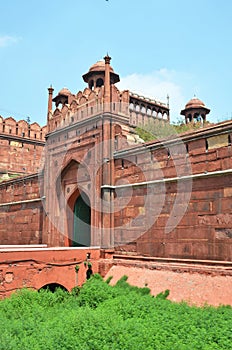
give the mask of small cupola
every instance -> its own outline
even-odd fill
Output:
[[[186,125],[187,124],[191,122],[203,122],[203,124],[206,120],[206,116],[210,111],[201,100],[194,96],[185,106],[185,109],[181,110],[181,116],[182,114],[185,118]]]
[[[71,93],[68,88],[64,88],[61,90],[60,91],[56,97],[54,97],[52,101],[55,102],[56,108],[61,103],[63,105],[68,103],[68,98],[71,94]]]
[[[92,90],[98,87],[100,87],[104,85],[105,75],[105,62],[103,61],[99,61],[97,62],[91,66],[88,72],[82,76],[84,81],[88,84],[88,87]],[[112,67],[110,65],[110,84],[115,84],[120,81],[119,75],[115,73]]]

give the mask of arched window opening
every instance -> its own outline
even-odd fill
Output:
[[[232,135],[228,134],[228,145],[231,146],[231,136]]]
[[[144,105],[141,105],[141,111],[142,113],[146,113],[146,109]]]
[[[201,115],[199,113],[195,113],[194,116],[194,120],[195,118],[196,122],[201,122]]]
[[[190,114],[188,114],[187,119],[188,117],[188,122],[192,122],[192,115]]]
[[[209,140],[205,139],[205,144],[206,152],[208,152],[208,141]]]
[[[155,117],[157,116],[157,113],[155,109],[152,109],[152,116]]]
[[[98,78],[96,82],[96,87],[100,87],[104,85],[104,82],[102,78]]]

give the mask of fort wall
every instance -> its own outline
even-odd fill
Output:
[[[37,123],[30,124],[23,120],[17,122],[14,118],[10,117],[5,119],[0,116],[0,146],[1,150],[0,167],[0,179],[8,179],[14,175],[25,175],[34,173],[38,171],[41,165],[41,159],[45,143],[46,126],[41,128]]]
[[[232,181],[231,158],[232,153],[231,144],[231,122],[187,135],[183,135],[178,147],[178,140],[164,142],[148,143],[146,147],[139,147],[126,151],[120,151],[116,153],[115,170],[116,188],[118,203],[126,203],[120,211],[115,208],[115,245],[119,251],[127,250],[151,256],[228,260],[232,260],[232,218],[231,214],[232,206]]]
[[[38,174],[29,176],[0,183],[0,244],[14,245],[15,244],[42,244],[43,219],[44,217],[41,195],[39,187]]]

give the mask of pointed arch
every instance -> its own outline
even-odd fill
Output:
[[[91,230],[90,226],[91,222],[91,208],[88,190],[82,185],[90,180],[90,176],[88,167],[83,161],[79,162],[76,159],[70,158],[63,162],[65,165],[56,178],[56,194],[58,202],[58,210],[60,214],[65,216],[65,224],[67,231],[67,237],[66,244],[70,246],[89,246],[91,242]]]
[[[87,246],[87,247],[91,245],[91,209],[90,202],[89,198],[85,192],[81,192],[79,196],[77,198],[74,205],[73,218],[73,227],[72,242],[72,246]]]

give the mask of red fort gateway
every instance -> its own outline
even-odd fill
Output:
[[[215,124],[206,124],[206,117],[210,110],[197,97],[189,101],[181,112],[187,123],[200,123],[201,127],[193,131],[145,142],[138,135],[136,127],[154,123],[158,127],[169,127],[169,104],[133,93],[128,90],[120,91],[116,85],[120,79],[111,66],[108,54],[103,60],[95,63],[82,78],[88,87],[74,94],[64,87],[56,96],[52,87],[48,88],[48,102],[47,125],[42,127],[35,123],[0,117],[0,263],[0,292],[3,297],[18,288],[27,287],[39,289],[47,285],[60,285],[69,290],[77,284],[82,284],[86,277],[86,266],[91,262],[94,271],[104,275],[116,265],[138,266],[151,269],[156,265],[172,270],[176,263],[190,271],[193,263],[201,266],[200,270],[216,270],[223,274],[230,274],[232,263],[232,188],[231,143],[232,121]]]

